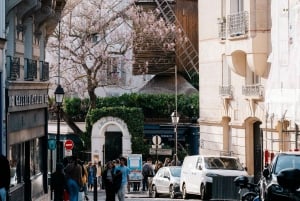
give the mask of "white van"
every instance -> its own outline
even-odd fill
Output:
[[[244,169],[239,161],[236,157],[222,156],[210,156],[194,155],[192,156],[187,156],[185,157],[182,165],[180,183],[180,190],[182,191],[182,195],[183,199],[187,199],[189,194],[200,195],[202,200],[211,198],[212,184],[212,176],[239,176],[241,175],[248,176],[247,172]]]

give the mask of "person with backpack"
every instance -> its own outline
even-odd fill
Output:
[[[152,160],[151,158],[148,158],[146,163],[144,164],[142,169],[143,181],[143,186],[142,190],[144,191],[148,190],[149,184],[148,180],[154,176],[154,171],[153,167]]]

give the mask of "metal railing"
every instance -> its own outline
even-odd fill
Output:
[[[249,25],[248,18],[248,13],[247,11],[243,11],[243,12],[236,13],[234,14],[228,15],[227,19],[228,23],[228,33],[230,37],[234,37],[243,35],[247,34]]]
[[[233,88],[230,84],[229,86],[219,86],[219,95],[223,96],[232,97],[233,95]]]
[[[7,56],[7,61],[6,65],[7,71],[7,79],[10,80],[18,80],[16,79],[20,78],[20,58],[18,57]]]
[[[226,24],[227,26],[226,22],[226,18],[224,17],[220,18],[218,18],[218,36],[220,40],[225,40],[226,38]]]
[[[48,81],[49,79],[49,63],[44,61],[40,61],[40,80],[43,81]]]
[[[37,79],[37,61],[35,60],[25,58],[24,61],[24,80],[29,81],[33,81],[36,77]]]
[[[247,85],[242,87],[242,94],[246,96],[250,96],[254,97],[261,98],[264,96],[264,87],[260,84],[256,84],[254,85]]]

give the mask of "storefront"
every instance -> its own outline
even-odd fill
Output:
[[[14,82],[8,84],[8,88],[6,89],[7,117],[7,148],[8,158],[10,162],[11,168],[15,174],[15,179],[12,183],[9,195],[11,200],[17,201],[22,200],[28,201],[35,200],[42,195],[47,192],[47,139],[48,89],[48,84],[46,83],[23,82],[23,83]]]

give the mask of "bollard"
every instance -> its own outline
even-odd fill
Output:
[[[97,201],[97,177],[94,177],[94,201]]]

